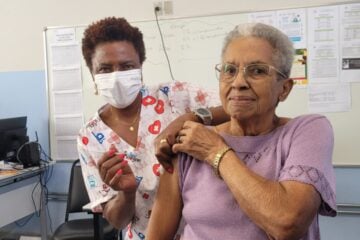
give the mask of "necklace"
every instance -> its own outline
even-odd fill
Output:
[[[141,105],[138,109],[138,110],[135,117],[131,123],[124,122],[117,117],[116,116],[116,120],[122,124],[123,125],[129,126],[128,129],[129,131],[133,132],[135,129],[134,125],[139,118],[140,117],[140,113],[139,115],[141,109]],[[113,114],[113,110],[111,107],[111,111]]]

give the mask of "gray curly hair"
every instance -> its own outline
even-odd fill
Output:
[[[222,50],[222,58],[226,50],[231,41],[237,38],[248,37],[254,37],[266,40],[274,49],[273,62],[276,63],[278,69],[288,77],[290,76],[291,69],[294,57],[294,51],[293,44],[285,34],[276,28],[262,23],[247,23],[238,25],[230,32],[229,32],[225,38]]]

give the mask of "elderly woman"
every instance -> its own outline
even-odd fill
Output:
[[[123,18],[109,17],[98,21],[88,26],[84,33],[82,49],[84,58],[93,78],[98,94],[102,96],[106,102],[84,126],[79,132],[78,141],[78,148],[84,179],[90,200],[90,207],[95,211],[102,211],[107,220],[115,227],[121,229],[128,225],[125,239],[140,240],[145,238],[147,225],[152,206],[159,181],[160,166],[156,159],[154,152],[154,139],[172,120],[177,119],[168,130],[164,133],[167,137],[175,135],[186,119],[200,120],[194,114],[185,112],[199,108],[214,106],[221,104],[215,97],[210,98],[211,93],[185,83],[177,82],[166,83],[156,86],[144,86],[142,80],[142,65],[145,60],[145,48],[142,34],[138,28],[132,26]],[[222,107],[212,109],[213,120],[209,119],[208,124],[225,121]],[[172,138],[161,140],[157,143],[165,150],[169,148],[168,142],[173,142]],[[199,94],[204,97],[199,101]],[[172,169],[166,168],[171,173]]]
[[[319,232],[318,214],[336,216],[334,172],[332,167],[333,133],[330,123],[323,115],[304,115],[292,119],[275,115],[277,104],[286,99],[292,89],[293,83],[289,76],[293,59],[293,47],[287,36],[278,30],[268,25],[258,23],[238,25],[226,38],[222,53],[222,62],[215,67],[220,83],[220,97],[226,113],[231,117],[230,121],[212,128],[207,128],[191,122],[185,122],[183,129],[179,132],[178,143],[173,146],[173,152],[184,152],[175,161],[175,170],[173,174],[165,172],[161,177],[158,192],[150,220],[147,239],[151,240],[171,239],[182,215],[185,223],[182,239],[239,239],[243,240],[276,239],[320,239]]]

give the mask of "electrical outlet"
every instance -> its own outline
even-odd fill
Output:
[[[163,4],[163,11],[165,15],[172,15],[173,13],[173,2],[171,1],[164,1]]]
[[[163,3],[162,1],[157,1],[159,2],[153,2],[154,12],[155,10],[158,16],[162,16],[164,14]]]

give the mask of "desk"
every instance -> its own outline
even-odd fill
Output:
[[[40,184],[33,193],[34,188],[39,181],[40,173],[44,171],[45,167],[40,167],[33,167],[20,170],[13,174],[8,176],[0,176],[0,210],[1,214],[0,223],[0,227],[4,226],[28,215],[35,211],[32,196],[36,205],[36,209],[39,209],[40,204],[43,206],[40,212],[41,232],[41,238],[45,240],[47,237],[46,206],[45,207],[46,198],[44,191],[41,191]]]

